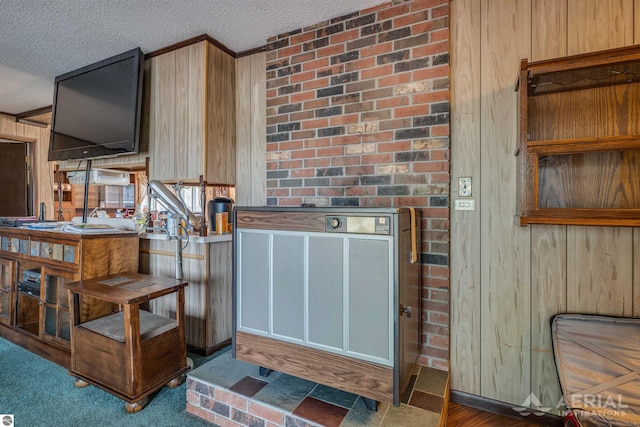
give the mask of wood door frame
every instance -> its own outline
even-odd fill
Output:
[[[34,151],[32,144],[37,142],[37,139],[33,138],[0,133],[0,143],[21,143],[26,144],[26,148],[28,160],[26,167],[27,191],[27,216],[34,215],[35,203],[35,191],[33,179]]]

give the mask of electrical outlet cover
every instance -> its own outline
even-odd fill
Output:
[[[461,197],[471,197],[472,194],[471,189],[471,177],[459,177],[458,182],[458,196]]]

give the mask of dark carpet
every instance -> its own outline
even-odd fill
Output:
[[[133,414],[127,413],[123,401],[93,386],[78,388],[74,387],[74,377],[70,376],[65,369],[0,337],[0,414],[14,414],[14,426],[137,426],[152,427],[195,426],[200,427],[213,425],[186,412],[186,381],[176,388],[172,389],[165,387],[150,396],[150,401],[142,411]],[[206,358],[190,354],[195,368],[225,352],[227,348]]]

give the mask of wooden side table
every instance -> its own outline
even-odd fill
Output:
[[[165,385],[176,388],[184,379],[184,373],[188,371],[184,327],[184,288],[188,284],[183,281],[135,273],[122,273],[115,275],[65,284],[70,293],[72,326],[71,331],[71,365],[70,374],[76,378],[75,385],[81,387],[92,384],[124,400],[127,412],[131,413],[139,411],[148,403],[148,396]],[[113,313],[84,323],[80,322],[80,301],[81,297],[90,297],[117,304],[120,310]],[[175,292],[175,320],[160,316],[141,309],[140,305],[149,301]]]

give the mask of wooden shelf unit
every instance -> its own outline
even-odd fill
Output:
[[[68,292],[64,289],[65,283],[122,272],[136,271],[138,266],[138,238],[136,233],[80,235],[62,232],[0,227],[0,331],[1,336],[21,346],[66,368],[70,367],[70,316]],[[88,297],[81,299],[79,314],[84,322],[112,312],[116,309],[111,303]]]
[[[624,48],[531,63],[523,58],[516,89],[519,93],[519,110],[520,132],[519,136],[518,213],[521,225],[542,224],[629,226],[640,226],[640,46]]]

